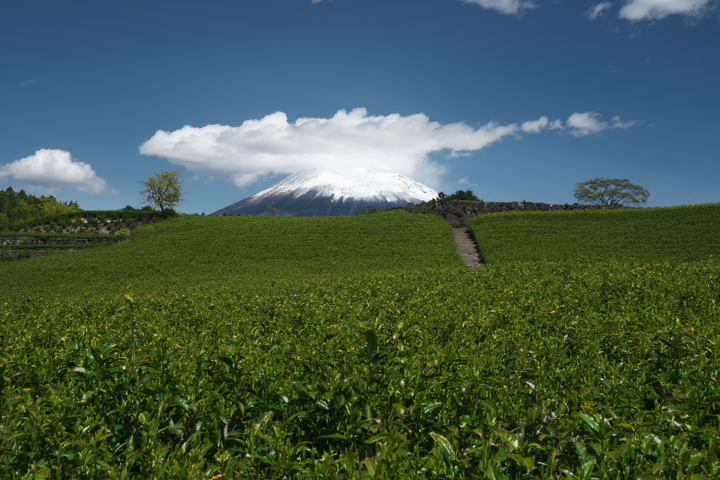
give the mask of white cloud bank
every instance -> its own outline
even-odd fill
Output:
[[[600,120],[599,114],[592,112],[572,114],[566,123],[545,117],[517,124],[500,125],[494,122],[475,128],[464,123],[441,124],[430,120],[425,114],[370,116],[364,108],[357,108],[349,112],[340,109],[332,118],[300,118],[290,123],[285,113],[277,112],[258,120],[246,120],[241,126],[210,125],[199,127],[188,126],[169,132],[160,130],[140,146],[140,153],[165,158],[197,174],[230,178],[239,187],[247,186],[266,176],[290,174],[313,168],[337,169],[360,167],[378,167],[400,173],[430,185],[437,184],[440,176],[445,172],[445,166],[428,156],[435,151],[450,150],[449,157],[455,157],[479,150],[508,136],[518,137],[522,134],[538,133],[544,130],[565,130],[576,136],[590,135],[611,128],[630,127],[638,122],[623,122],[617,117],[608,123]]]
[[[471,3],[487,9],[493,9],[501,13],[515,15],[521,14],[526,9],[534,8],[535,4],[529,0],[461,0],[465,3]]]
[[[619,13],[620,18],[635,21],[661,19],[673,14],[689,16],[696,16],[700,15],[705,11],[711,0],[629,0],[621,9]]]
[[[0,178],[11,177],[18,181],[51,190],[58,188],[70,188],[80,192],[99,194],[107,192],[108,188],[106,181],[98,176],[89,164],[72,159],[70,152],[53,149],[40,149],[33,155],[20,159],[8,164],[0,165]]]

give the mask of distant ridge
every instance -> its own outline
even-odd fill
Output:
[[[385,170],[377,169],[357,168],[343,171],[333,171],[320,169],[308,170],[292,175],[269,188],[215,212],[210,215],[237,214],[264,215],[275,214],[285,216],[338,216],[358,214],[369,208],[389,208],[425,202],[437,197],[438,192],[431,188],[403,175]]]

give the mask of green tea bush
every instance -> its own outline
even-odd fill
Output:
[[[389,271],[455,267],[463,264],[455,249],[451,230],[440,217],[416,215],[401,212],[388,212],[369,216],[313,218],[232,216],[180,216],[132,230],[135,240],[73,254],[72,260],[60,257],[44,258],[21,265],[4,265],[0,272],[0,284],[11,286],[0,290],[0,299],[37,294],[62,298],[102,294],[120,295],[129,287],[138,291],[161,291],[201,284],[210,289],[233,283],[272,283],[277,279],[303,283],[307,277],[330,274],[340,277],[360,272]]]
[[[131,476],[151,478],[208,478],[221,474],[229,478],[315,477],[338,478],[474,478],[480,476],[527,478],[657,475],[672,478],[717,474],[720,401],[716,349],[720,336],[718,320],[720,266],[627,265],[616,263],[584,267],[535,264],[403,274],[372,273],[344,281],[328,278],[239,293],[233,285],[212,293],[199,288],[181,293],[59,303],[20,301],[3,303],[3,391],[1,471],[61,478]]]
[[[42,259],[0,269],[6,289],[0,305],[0,478],[156,478],[160,479],[369,478],[573,478],[716,478],[720,472],[720,356],[720,260],[709,257],[697,262],[643,261],[617,257],[599,263],[585,260],[495,262],[473,270],[460,266],[448,225],[437,218],[395,213],[327,220],[239,217],[179,218],[137,230],[137,240],[78,253],[72,260]],[[52,293],[51,281],[68,283]]]
[[[572,259],[582,259],[590,261],[605,261],[611,259],[632,259],[642,261],[694,261],[720,256],[720,203],[690,206],[638,209],[602,210],[582,210],[547,212],[511,212],[479,216],[470,221],[470,227],[479,243],[485,261],[494,263],[543,260],[560,261]]]

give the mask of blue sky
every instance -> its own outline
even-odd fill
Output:
[[[651,191],[649,206],[720,202],[720,2],[714,0],[360,0],[25,0],[0,3],[0,185],[79,202],[83,209],[111,209],[141,205],[140,181],[163,169],[181,168],[187,197],[179,210],[188,213],[214,212],[305,168],[380,164],[448,193],[471,188],[482,200],[572,203],[575,183],[598,177],[627,178]]]

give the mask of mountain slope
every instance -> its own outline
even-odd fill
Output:
[[[270,207],[277,210],[277,214],[287,216],[336,216],[357,214],[368,208],[389,208],[397,206],[405,206],[409,203],[421,203],[437,197],[436,191],[403,175],[383,170],[356,169],[340,172],[316,169],[304,171],[289,177],[267,189],[213,213],[212,215],[235,214],[268,215]]]

